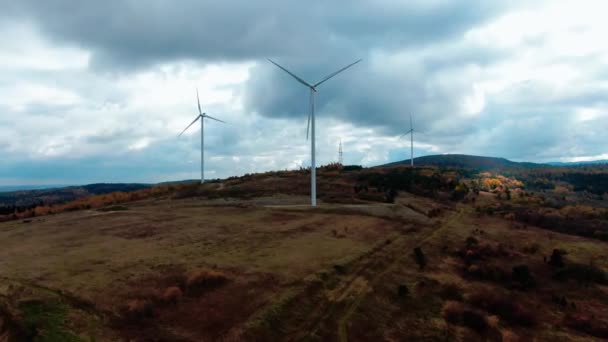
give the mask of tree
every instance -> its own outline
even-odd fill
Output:
[[[564,265],[562,252],[560,250],[556,249],[554,249],[550,258],[549,263],[551,265],[557,267],[563,267]]]
[[[419,266],[420,270],[423,270],[425,267],[427,263],[427,260],[423,252],[420,247],[416,247],[414,250],[414,257],[416,262]]]

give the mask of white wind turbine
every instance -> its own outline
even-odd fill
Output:
[[[414,132],[421,133],[420,131],[414,130],[411,113],[410,116],[410,130],[403,134],[402,136],[405,136],[409,134],[411,135],[411,147],[410,164],[412,168],[414,165],[413,145],[414,139]]]
[[[199,114],[197,116],[179,135],[180,136],[198,120],[200,119],[201,127],[201,184],[203,184],[205,179],[204,176],[204,119],[207,118],[224,123],[226,122],[210,116],[202,112],[199,98],[198,89],[196,90],[197,96],[197,102]]]
[[[308,117],[307,132],[307,140],[312,121],[311,140],[311,206],[315,207],[317,205],[316,196],[316,174],[315,151],[315,94],[318,86],[354,65],[360,62],[362,58],[346,66],[327,76],[320,81],[314,84],[310,84],[305,81],[288,70],[270,59],[267,59],[273,64],[287,73],[310,90],[310,109],[311,111]]]

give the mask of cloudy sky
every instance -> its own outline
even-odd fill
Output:
[[[146,1],[0,0],[0,185],[31,184],[73,184],[95,182],[155,182],[198,177],[200,138],[198,125],[178,139],[179,132],[195,118],[197,86],[205,112],[225,120],[228,125],[210,121],[205,126],[207,177],[213,178],[274,169],[286,169],[309,165],[309,146],[306,140],[308,90],[266,60],[271,58],[312,83],[360,57],[363,61],[320,87],[317,99],[318,163],[336,162],[339,139],[343,142],[345,163],[369,166],[409,158],[409,141],[398,136],[409,128],[408,114],[413,114],[415,127],[424,133],[416,136],[415,154],[461,153],[504,157],[519,161],[572,161],[608,158],[608,22],[606,1],[583,1],[354,0],[347,2],[266,0],[184,1],[156,0]]]

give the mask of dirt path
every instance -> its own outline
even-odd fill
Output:
[[[362,292],[345,308],[343,313],[338,320],[338,336],[340,342],[348,342],[347,325],[351,318],[367,295],[367,292]],[[457,212],[452,214],[447,221],[443,223],[440,227],[430,230],[415,240],[406,240],[401,250],[411,250],[416,247],[421,245],[439,231],[450,226],[455,221],[459,220],[465,212],[460,210]],[[369,281],[371,287],[374,288],[383,277],[394,269],[403,259],[411,257],[408,253],[401,253],[399,257],[394,259],[392,262],[381,271],[372,276],[372,277]]]
[[[332,316],[337,322],[337,337],[339,341],[348,341],[347,326],[353,315],[357,311],[364,300],[387,274],[391,272],[405,259],[411,257],[409,253],[404,253],[422,244],[439,231],[449,226],[453,222],[461,218],[464,212],[458,211],[450,214],[441,226],[437,227],[425,226],[419,233],[403,234],[391,238],[391,243],[378,246],[351,266],[351,270],[348,274],[341,276],[339,284],[333,289],[324,294],[326,298],[315,306],[313,310],[305,316],[295,335],[286,339],[290,341],[300,341],[314,338],[318,333],[326,328],[325,324],[332,321]]]

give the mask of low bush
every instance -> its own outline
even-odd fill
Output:
[[[587,315],[576,314],[576,315],[567,314],[563,320],[564,325],[572,329],[583,332],[598,338],[608,338],[608,326],[605,322],[601,322],[591,316]]]
[[[479,242],[478,239],[472,236],[468,236],[465,241],[467,248],[472,248],[470,247],[474,246],[478,245]]]
[[[463,312],[462,321],[464,326],[468,327],[475,331],[479,333],[485,332],[488,328],[488,323],[484,314],[474,310],[466,309]]]
[[[416,262],[421,270],[423,270],[427,264],[427,260],[425,255],[420,247],[416,247],[414,250],[414,257]]]
[[[189,276],[186,282],[187,290],[190,292],[196,292],[204,290],[218,287],[224,284],[228,281],[228,277],[224,274],[220,272],[211,270],[203,270]]]
[[[488,323],[484,314],[478,311],[466,307],[462,302],[452,301],[447,301],[442,310],[442,314],[446,322],[465,326],[479,333],[485,332],[488,328]]]
[[[533,277],[527,265],[518,265],[512,268],[512,280],[516,282],[520,286],[525,289],[534,286],[535,282]]]
[[[401,283],[398,287],[398,296],[401,297],[405,297],[409,294],[409,290],[407,286],[408,285],[402,284]]]
[[[513,298],[499,293],[486,290],[480,290],[470,295],[468,301],[475,306],[497,315],[502,319],[514,325],[529,326],[534,326],[537,322],[536,318],[533,313],[526,309],[523,305]]]
[[[167,304],[171,304],[175,305],[176,304],[182,299],[183,295],[182,291],[179,287],[175,286],[171,286],[166,289],[163,293],[162,297],[162,301]]]
[[[537,243],[527,243],[522,247],[522,251],[527,254],[533,254],[537,253],[540,249],[540,245]]]
[[[444,305],[442,310],[442,314],[446,322],[454,324],[460,324],[465,307],[462,302],[454,301],[447,301]]]
[[[446,284],[441,284],[439,292],[439,296],[444,300],[462,300],[463,296],[463,293],[461,288],[457,285],[453,283],[448,283]]]
[[[127,303],[122,309],[122,315],[124,319],[131,321],[138,321],[143,319],[150,318],[154,316],[154,308],[152,303],[148,300],[139,299],[135,299],[127,302]]]
[[[509,274],[502,266],[482,263],[481,263],[468,266],[465,271],[466,275],[477,279],[487,281],[499,283],[504,284],[509,282],[510,276]]]
[[[554,279],[561,281],[571,280],[575,280],[584,283],[595,283],[604,285],[608,284],[608,277],[606,273],[601,269],[595,265],[591,264],[587,265],[583,264],[571,264],[557,270],[553,275]]]
[[[555,267],[564,267],[563,257],[564,253],[564,252],[558,249],[554,249],[550,258],[549,263],[551,265]]]

